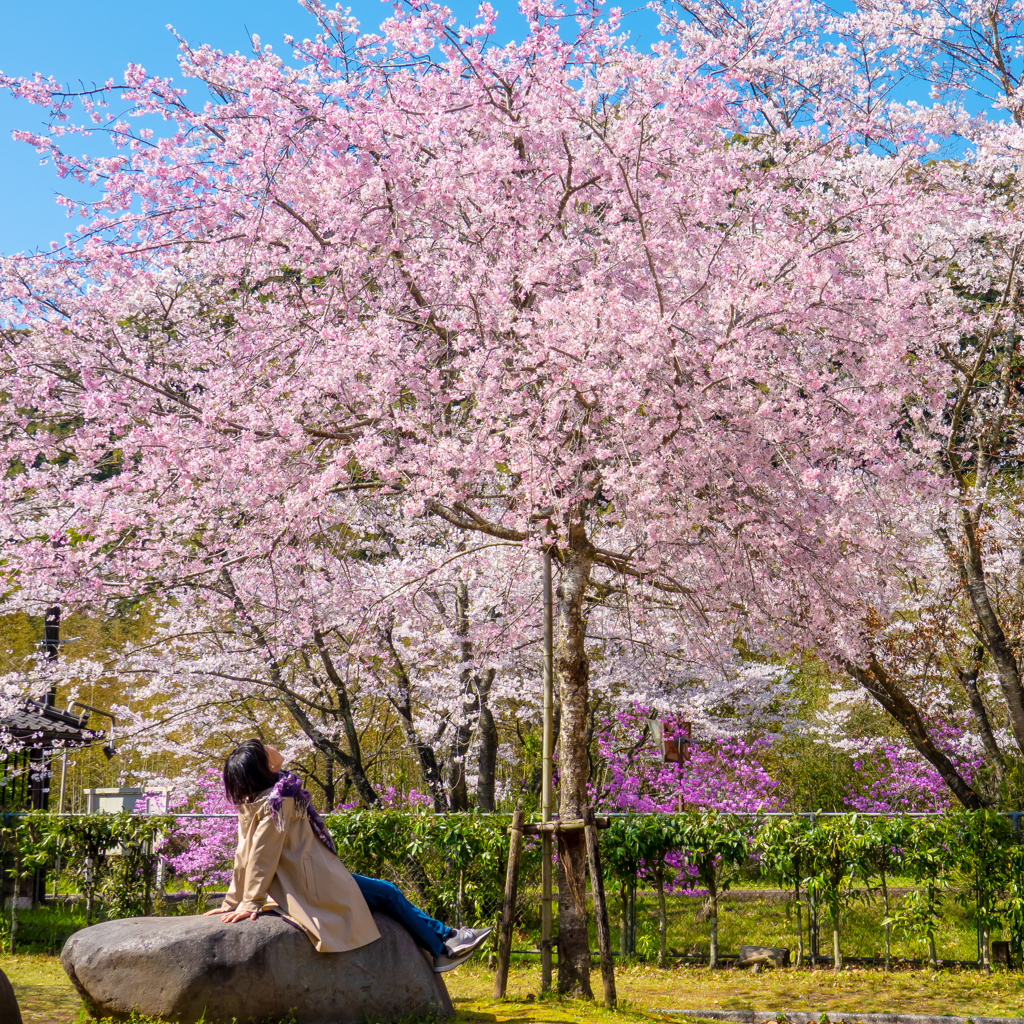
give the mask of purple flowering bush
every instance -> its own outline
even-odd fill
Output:
[[[938,772],[913,749],[891,739],[874,737],[853,741],[855,781],[845,797],[846,806],[856,811],[888,813],[945,811],[953,805],[952,794]],[[973,745],[969,733],[954,723],[932,720],[928,724],[937,746],[946,754],[967,783],[971,784],[983,763],[983,758]]]
[[[395,786],[389,786],[378,794],[381,807],[392,809],[406,809],[412,811],[428,808],[433,808],[434,802],[432,797],[428,794],[419,792],[412,787],[406,795],[397,790]],[[338,810],[353,809],[360,806],[358,803],[338,804]]]
[[[167,858],[175,874],[188,880],[198,893],[212,885],[226,885],[230,880],[238,833],[234,807],[226,797],[220,772],[208,767],[199,775],[197,795],[191,802],[190,811],[203,814],[230,814],[231,818],[180,818],[168,845],[178,851]]]
[[[650,709],[635,705],[631,710],[617,712],[605,720],[595,734],[599,752],[606,766],[600,790],[590,794],[604,810],[640,813],[677,811],[681,803],[688,809],[702,809],[732,812],[752,812],[782,810],[782,802],[775,793],[777,785],[758,758],[772,745],[769,737],[748,739],[738,736],[722,736],[711,741],[690,745],[690,757],[680,764],[665,763],[648,727]]]

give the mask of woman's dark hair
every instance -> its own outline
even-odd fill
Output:
[[[279,775],[270,768],[267,752],[262,742],[256,738],[240,743],[227,757],[224,764],[223,775],[226,797],[236,806],[241,806],[272,786],[278,781]]]

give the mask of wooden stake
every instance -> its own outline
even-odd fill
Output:
[[[610,933],[600,860],[598,841],[598,831],[593,808],[587,807],[584,816],[586,841],[599,949],[605,1006],[610,1009],[615,1008],[617,1001]]]
[[[498,961],[494,987],[494,999],[502,999],[506,993],[516,906],[523,838],[524,814],[521,799],[514,812],[511,826],[509,831],[511,839],[504,897],[498,955]]]

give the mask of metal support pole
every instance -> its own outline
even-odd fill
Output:
[[[544,618],[543,661],[542,791],[542,822],[551,821],[552,805],[553,709],[553,612],[551,547],[545,547],[543,558],[543,596]],[[552,979],[552,834],[546,831],[542,836],[542,848],[541,963],[542,969],[541,992],[550,992]]]
[[[59,815],[64,814],[64,804],[66,785],[67,759],[68,748],[65,747],[62,754],[61,780],[60,784],[58,806],[57,810]],[[58,889],[61,870],[61,859],[59,851],[56,856],[56,862],[53,883],[53,897],[55,900],[58,894]]]
[[[59,793],[58,814],[64,814],[64,805],[66,786],[67,758],[68,749],[66,746],[63,751],[62,760],[61,777]]]

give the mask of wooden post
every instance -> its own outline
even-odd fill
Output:
[[[601,967],[605,1004],[607,1008],[614,1009],[617,1001],[610,933],[600,860],[597,826],[593,809],[588,806],[584,813],[585,833]]]
[[[511,826],[509,830],[511,839],[504,897],[498,955],[498,961],[494,987],[494,999],[502,999],[506,991],[516,907],[525,815],[520,800],[514,812]]]

